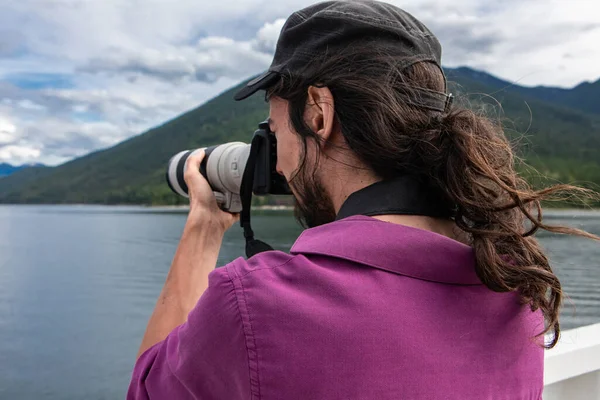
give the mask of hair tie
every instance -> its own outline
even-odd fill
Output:
[[[452,93],[449,93],[447,96],[444,109],[444,113],[448,113],[450,110],[454,100],[454,97]]]

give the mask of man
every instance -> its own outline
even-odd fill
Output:
[[[190,156],[185,176],[190,195],[190,213],[170,271],[143,340],[127,398],[134,399],[541,399],[542,388],[544,315],[549,321],[548,330],[558,331],[556,303],[547,301],[548,292],[560,305],[560,286],[534,240],[521,234],[524,204],[514,200],[530,194],[512,169],[512,152],[499,127],[467,110],[452,107],[441,65],[441,46],[433,34],[418,20],[394,6],[374,1],[352,2],[330,1],[313,5],[291,15],[282,30],[270,71],[252,81],[235,97],[239,100],[265,89],[270,108],[270,129],[277,138],[277,171],[287,179],[297,201],[297,215],[308,228],[298,239],[289,254],[273,250],[214,269],[223,234],[238,218],[219,209],[209,186],[198,171],[203,155]]]

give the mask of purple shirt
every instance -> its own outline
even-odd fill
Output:
[[[128,399],[262,399],[266,400],[323,399],[541,399],[543,384],[543,350],[534,336],[542,330],[542,315],[520,304],[515,293],[495,293],[485,287],[476,276],[474,253],[470,247],[438,234],[361,216],[356,216],[304,231],[288,254],[277,251],[262,253],[248,260],[240,258],[210,273],[208,288],[190,314],[187,322],[173,330],[168,337],[145,352],[136,363],[128,395]]]

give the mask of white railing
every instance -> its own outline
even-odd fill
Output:
[[[545,352],[544,382],[545,386],[543,400],[600,400],[600,323],[563,332],[556,347]]]

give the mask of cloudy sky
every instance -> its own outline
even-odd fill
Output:
[[[313,2],[302,0],[0,0],[0,162],[21,163],[40,162],[55,165],[97,149],[113,145],[198,105],[244,79],[265,69],[269,64],[279,31],[290,13]],[[451,67],[466,65],[524,85],[547,85],[571,87],[583,81],[596,81],[600,76],[600,5],[597,0],[390,0],[424,21],[440,39],[444,48],[444,65]]]

